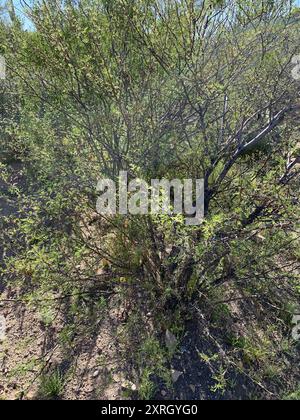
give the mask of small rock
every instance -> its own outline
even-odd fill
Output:
[[[131,389],[131,391],[135,392],[137,390],[137,386],[133,383],[129,381],[127,381],[123,383],[122,386],[123,389]]]
[[[94,377],[92,378],[97,378],[99,376],[100,372],[101,371],[98,370],[94,371],[94,372],[92,376]]]
[[[166,246],[166,252],[169,256],[170,255],[173,249],[173,247],[172,246],[168,246],[167,248]]]
[[[196,389],[195,385],[191,384],[189,386],[191,390],[193,393],[194,394]]]
[[[171,374],[173,383],[176,383],[181,375],[184,373],[173,369],[171,369]]]
[[[166,346],[170,352],[174,351],[177,346],[177,339],[174,334],[167,330],[166,333],[165,340]]]
[[[168,393],[164,390],[163,391],[162,389],[161,394],[164,398],[167,394]]]

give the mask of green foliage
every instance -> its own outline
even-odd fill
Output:
[[[148,337],[142,344],[141,348],[139,349],[138,356],[139,361],[138,362],[143,372],[143,377],[146,385],[150,387],[150,377],[155,375],[163,379],[167,386],[171,386],[171,379],[170,372],[167,367],[167,355],[166,351],[162,348],[158,340],[153,337]]]
[[[230,318],[230,311],[229,307],[225,304],[219,304],[214,309],[211,316],[212,322],[216,323],[220,323],[225,322]]]
[[[65,383],[64,384],[64,379],[62,375],[58,369],[57,370],[42,377],[39,391],[42,397],[53,399],[60,397],[64,389]]]
[[[156,389],[156,385],[155,384],[151,378],[151,375],[153,375],[152,371],[148,369],[146,369],[142,372],[141,377],[141,381],[139,387],[139,395],[141,399],[146,400],[150,400],[154,397]]]
[[[290,328],[290,310],[299,297],[299,167],[295,163],[299,155],[299,122],[292,108],[299,103],[297,82],[291,77],[291,57],[299,52],[299,11],[285,1],[178,1],[85,0],[78,2],[36,2],[29,15],[34,29],[25,30],[10,9],[11,24],[0,18],[0,53],[5,55],[8,73],[5,81],[0,80],[0,150],[1,200],[17,203],[17,217],[1,218],[0,241],[5,251],[1,276],[18,288],[21,302],[38,309],[43,326],[50,327],[56,315],[56,302],[68,302],[67,325],[62,328],[58,339],[64,350],[72,348],[75,334],[92,334],[107,310],[107,296],[116,294],[122,300],[129,299],[141,313],[129,319],[124,332],[135,331],[144,313],[151,313],[158,330],[169,328],[177,334],[183,334],[186,319],[194,317],[194,307],[208,308],[209,330],[224,328],[227,337],[234,318],[243,316],[224,299],[250,302],[256,318],[275,307],[274,316]],[[95,213],[97,179],[103,177],[116,178],[120,170],[127,170],[133,178],[205,178],[206,218],[201,226],[185,226],[183,215],[101,217]],[[166,361],[169,357],[158,340],[151,335],[136,349],[141,378],[139,391],[142,398],[151,398],[155,392],[154,375],[170,383]],[[266,365],[272,347],[268,338],[253,342],[249,337],[229,335],[229,344],[249,369],[256,364]],[[28,186],[19,185],[10,171],[10,164],[22,161]],[[52,395],[59,394],[62,378],[55,372],[47,382]],[[215,391],[224,392],[226,379],[225,369],[215,375]],[[276,376],[270,362],[268,377]]]
[[[227,386],[226,374],[226,370],[225,370],[221,367],[220,366],[219,372],[213,375],[213,380],[214,378],[215,383],[211,388],[212,392],[216,393],[217,392],[224,394],[225,391]]]
[[[298,400],[299,402],[300,398],[300,387],[297,388],[299,389],[297,389],[293,392],[283,397],[285,398],[282,399],[287,400]]]

